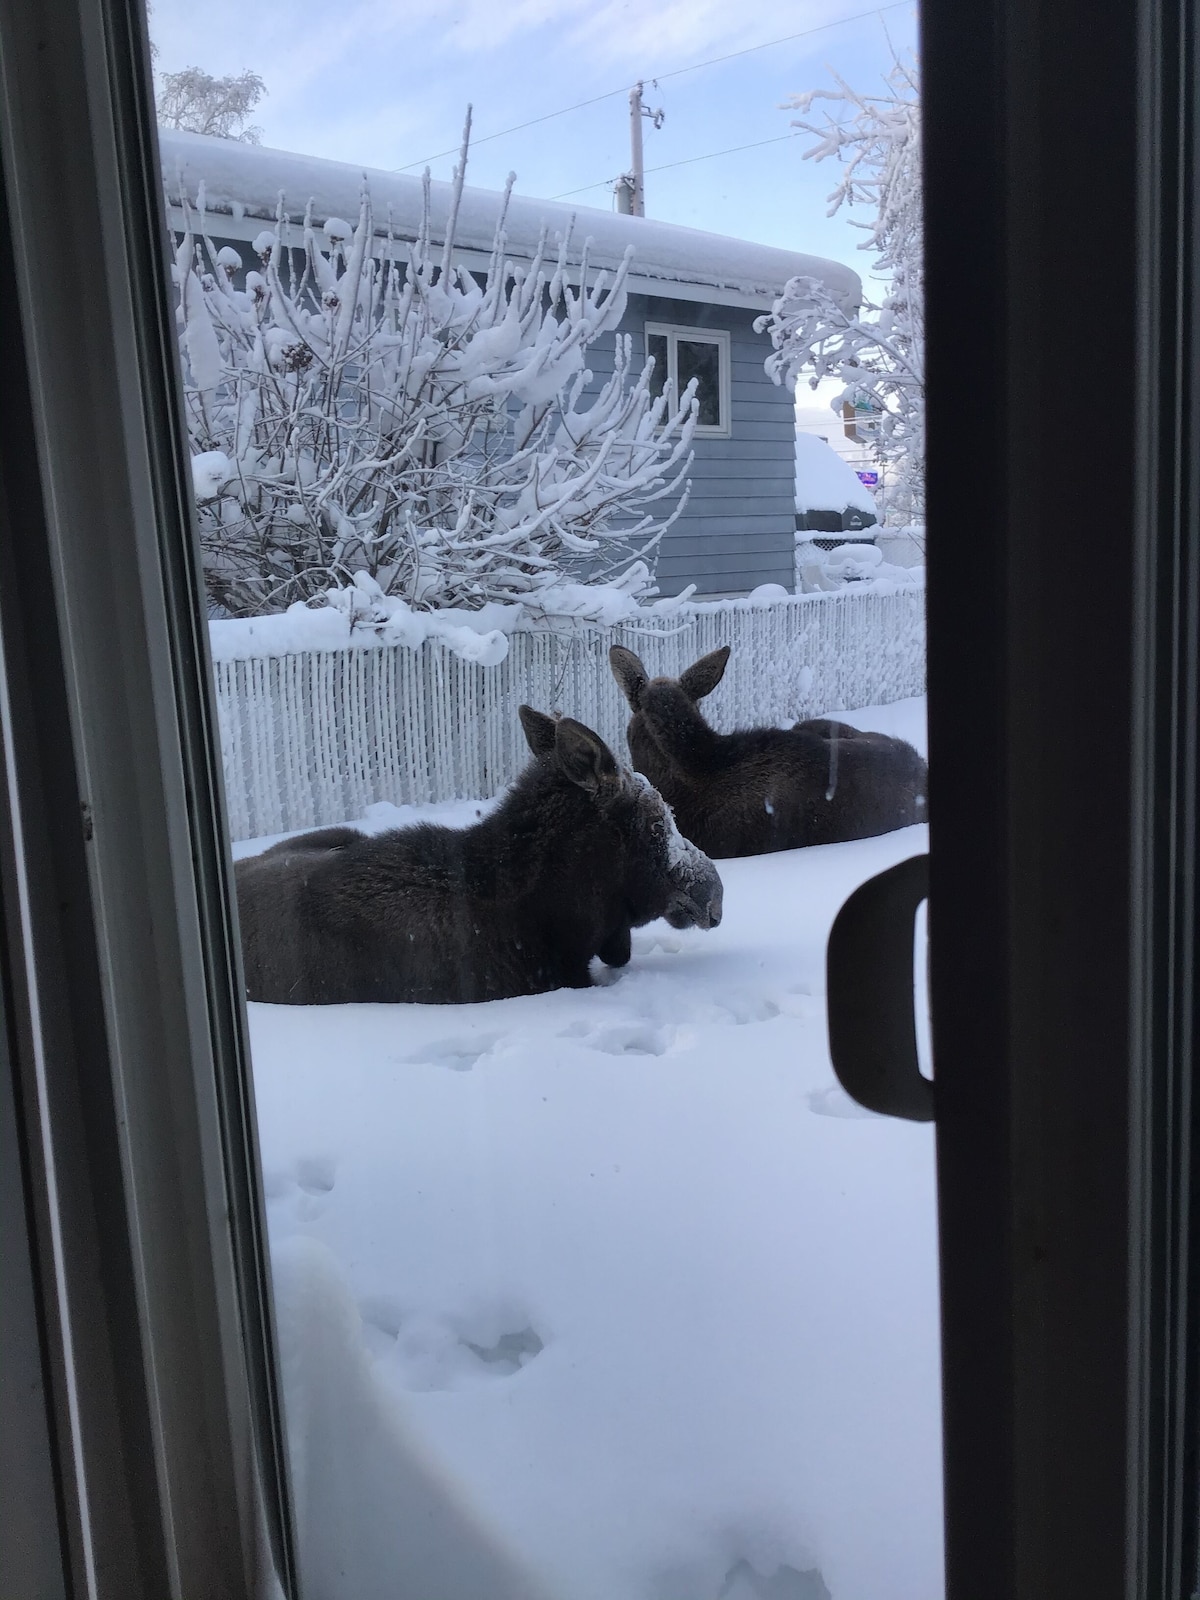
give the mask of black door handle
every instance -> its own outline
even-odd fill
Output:
[[[928,855],[919,855],[901,863],[868,880],[850,896],[835,918],[827,945],[827,1003],[830,1052],[837,1079],[849,1095],[868,1110],[923,1123],[934,1119],[934,1086],[918,1069],[913,986],[914,919],[918,907],[928,894]]]

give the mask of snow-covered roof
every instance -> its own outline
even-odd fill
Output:
[[[859,276],[841,263],[657,221],[513,193],[506,226],[508,255],[516,260],[531,256],[544,226],[552,240],[572,225],[577,250],[587,240],[591,267],[614,270],[631,244],[635,252],[628,284],[631,292],[767,310],[791,277],[808,276],[821,280],[848,311],[862,298]],[[422,184],[419,176],[375,170],[176,130],[159,129],[161,156],[173,224],[181,224],[180,190],[194,202],[199,183],[204,183],[207,209],[223,218],[209,227],[217,236],[250,242],[274,220],[281,191],[289,220],[299,222],[310,199],[318,225],[333,216],[355,220],[364,177],[368,180],[377,230],[385,232],[389,207],[395,236],[413,239],[421,216]],[[487,264],[502,196],[497,191],[465,188],[457,226],[457,257],[466,266]],[[432,228],[435,241],[443,237],[451,192],[449,183],[432,182]]]
[[[799,511],[842,511],[850,507],[876,514],[877,510],[874,500],[853,469],[827,444],[819,437],[798,431],[796,437],[796,506]]]

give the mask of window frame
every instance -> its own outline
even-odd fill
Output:
[[[190,485],[144,7],[126,0],[46,0],[37,7],[0,7],[0,267],[10,288],[0,307],[6,378],[0,389],[0,1001],[24,1203],[4,1211],[27,1238],[43,1402],[41,1451],[53,1463],[54,1505],[38,1508],[58,1538],[64,1593],[108,1600],[222,1595],[231,1600],[297,1595],[293,1533],[231,866],[224,828],[220,746]],[[31,1549],[3,1541],[6,1592],[44,1592],[26,1563]]]
[[[1190,447],[1199,383],[1194,209],[1175,212],[1173,198],[1195,176],[1194,21],[1180,0],[1142,0],[1099,27],[1084,0],[924,1],[931,382],[935,395],[973,395],[930,413],[930,719],[933,762],[932,955],[945,1338],[948,1600],[1061,1600],[1065,1595],[1171,1597],[1195,1583],[1198,1307],[1179,1292],[1196,1268],[1195,919],[1197,463]],[[219,830],[220,776],[198,575],[188,553],[186,454],[178,421],[146,44],[140,6],[103,0],[0,7],[0,150],[19,292],[0,301],[0,344],[13,367],[0,393],[0,640],[0,986],[58,1500],[52,1511],[71,1591],[102,1600],[260,1594],[272,1564],[290,1597],[287,1514],[236,941]],[[1108,473],[1109,516],[1087,528],[1041,419],[1075,412],[1080,391],[1107,397],[1089,416],[1089,448]],[[1048,582],[1044,551],[1086,536],[1095,569],[1088,583]],[[157,983],[136,982],[150,925]],[[1034,794],[1011,782],[1014,757],[1040,778]],[[1105,217],[1105,272],[1093,260],[1096,216]]]
[[[1183,0],[1145,0],[1108,11],[1102,28],[1087,0],[922,0],[927,299],[929,740],[931,756],[930,946],[941,1236],[947,1600],[1170,1599],[1196,1589],[1200,1451],[1200,1097],[1195,1080],[1198,665],[1200,478],[1193,441],[1200,396],[1197,15]],[[1043,419],[1065,414],[1081,392],[1105,397],[1088,412],[1088,455],[1105,466],[1104,518],[1080,518],[1076,488],[1048,441]],[[1077,580],[1048,584],[1043,563],[1049,548]],[[961,540],[963,505],[974,505],[971,539]]]
[[[728,330],[699,328],[683,325],[647,321],[644,327],[645,351],[649,356],[649,340],[653,335],[667,338],[667,370],[664,381],[677,400],[680,392],[678,378],[678,341],[682,338],[687,342],[715,344],[718,349],[718,398],[721,420],[719,425],[697,423],[693,435],[698,438],[732,438],[731,355],[731,336]]]

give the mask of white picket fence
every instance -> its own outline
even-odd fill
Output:
[[[924,590],[907,586],[890,592],[862,587],[755,603],[741,600],[685,605],[676,612],[610,628],[582,625],[563,631],[516,631],[506,660],[491,667],[465,661],[441,645],[360,647],[217,661],[215,670],[226,792],[233,838],[246,839],[359,818],[373,802],[418,803],[491,795],[514,778],[529,756],[517,716],[519,704],[571,715],[596,730],[623,756],[627,709],[607,666],[608,646],[621,642],[641,655],[651,675],[678,675],[691,661],[726,643],[733,648],[726,676],[704,707],[717,728],[786,723],[805,716],[893,701],[924,692]]]

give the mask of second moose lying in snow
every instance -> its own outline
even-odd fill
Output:
[[[678,679],[650,678],[638,656],[617,645],[609,651],[612,670],[633,711],[627,734],[634,767],[649,779],[671,806],[681,833],[711,857],[728,858],[869,837],[927,820],[927,766],[912,746],[900,740],[825,719],[800,722],[790,729],[759,728],[721,735],[709,726],[697,703],[720,683],[730,654],[728,645],[698,660]]]
[[[472,1002],[588,985],[591,957],[616,967],[630,960],[630,930],[663,916],[675,927],[715,927],[721,920],[722,886],[711,861],[679,835],[667,806],[644,779],[619,766],[599,735],[570,718],[553,719],[522,705],[519,716],[535,758],[491,816],[465,831],[427,824],[368,837],[350,828],[330,828],[287,841],[237,863],[235,871],[248,996],[255,1000],[304,1005],[363,1001]]]

